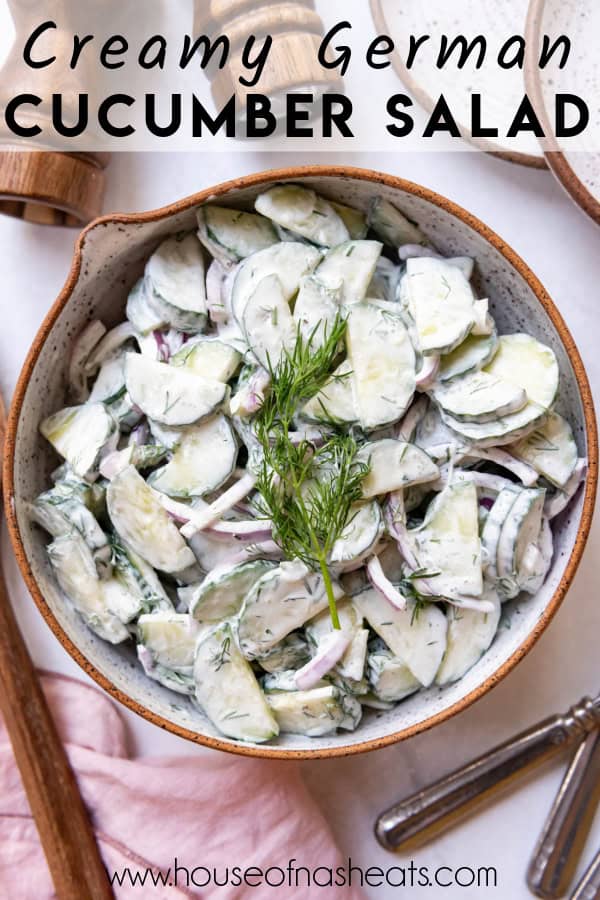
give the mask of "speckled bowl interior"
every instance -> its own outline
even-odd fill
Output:
[[[204,192],[165,209],[146,214],[108,217],[91,225],[80,240],[70,278],[41,329],[24,368],[14,402],[9,430],[6,476],[9,524],[19,563],[36,602],[56,635],[83,668],[114,696],[150,720],[191,740],[228,750],[265,756],[325,756],[373,749],[417,733],[459,711],[491,688],[530,648],[561,603],[578,562],[589,527],[595,491],[595,425],[590,393],[581,362],[563,322],[534,276],[507,246],[470,215],[429,191],[394,178],[356,169],[314,167],[256,175]],[[500,630],[489,652],[457,683],[442,689],[435,687],[413,696],[387,712],[367,711],[358,730],[316,739],[286,735],[271,745],[245,745],[221,737],[206,718],[187,701],[147,678],[137,663],[133,646],[114,647],[95,637],[60,595],[45,554],[46,535],[28,522],[22,506],[47,486],[49,473],[57,466],[57,458],[38,433],[39,421],[65,403],[66,368],[73,339],[93,316],[112,326],[123,319],[126,297],[150,253],[166,235],[195,227],[195,207],[211,198],[232,206],[251,209],[255,197],[270,181],[299,180],[331,198],[365,210],[371,197],[378,192],[419,223],[432,242],[445,255],[467,255],[476,258],[480,290],[491,299],[493,313],[502,332],[526,330],[554,348],[562,370],[560,408],[573,425],[580,452],[592,458],[587,488],[555,523],[555,557],[549,577],[539,595],[510,603],[505,610]]]

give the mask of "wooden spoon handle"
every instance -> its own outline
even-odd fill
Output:
[[[0,707],[54,884],[57,896],[62,900],[108,900],[113,894],[75,778],[52,718],[36,672],[14,615],[0,567]]]

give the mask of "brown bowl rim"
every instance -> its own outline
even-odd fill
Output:
[[[525,73],[526,89],[533,99],[534,108],[541,121],[546,137],[540,141],[545,160],[550,170],[576,205],[596,223],[600,225],[600,200],[596,198],[581,180],[567,158],[554,134],[544,97],[540,69],[531,56],[526,56]],[[547,0],[530,0],[526,19],[525,36],[527,47],[538,47],[543,13]]]
[[[207,747],[249,757],[306,760],[347,756],[380,749],[419,734],[449,719],[468,707],[498,684],[532,648],[557,612],[572,582],[588,538],[595,502],[598,474],[598,446],[595,411],[589,381],[578,349],[561,315],[539,280],[511,247],[476,217],[452,201],[422,186],[395,176],[357,167],[312,165],[269,170],[237,178],[206,189],[167,206],[142,213],[106,215],[89,224],[81,233],[76,243],[71,269],[64,286],[42,323],[29,351],[19,377],[8,417],[3,472],[5,491],[5,508],[10,537],[20,571],[39,611],[61,644],[84,671],[112,697],[148,721],[178,736]],[[196,732],[174,723],[151,711],[118,688],[94,666],[74,644],[56,620],[44,598],[27,559],[16,515],[14,469],[17,430],[25,394],[34,367],[50,331],[71,295],[80,273],[83,248],[88,234],[92,229],[113,224],[144,224],[163,219],[234,191],[279,181],[304,179],[310,177],[341,178],[369,182],[404,191],[429,202],[456,217],[487,240],[525,280],[550,318],[559,335],[575,373],[583,405],[588,449],[588,472],[580,525],[565,571],[549,603],[532,631],[502,666],[468,694],[446,709],[413,725],[384,736],[345,746],[299,750],[230,742]]]
[[[531,169],[546,170],[550,162],[543,155],[537,156],[530,153],[508,149],[491,139],[475,138],[462,123],[457,123],[463,139],[472,146],[502,160]],[[418,102],[427,113],[432,113],[434,106],[434,100],[420,85],[406,66],[396,48],[391,53],[392,67],[403,85],[411,91]],[[369,0],[372,17],[376,28],[380,34],[388,34],[387,18],[382,5],[382,0]]]

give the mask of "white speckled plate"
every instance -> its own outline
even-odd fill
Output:
[[[493,124],[504,134],[525,93],[523,73],[518,67],[504,71],[497,66],[498,50],[507,39],[524,31],[529,0],[396,0],[371,0],[371,8],[377,31],[388,35],[395,41],[396,51],[392,58],[394,67],[401,80],[417,101],[430,113],[439,95],[444,94],[466,140],[509,161],[537,168],[545,168],[544,156],[535,135],[523,134],[514,140],[503,144],[501,139],[473,138],[470,128],[471,114],[471,93],[476,92],[482,94],[483,124]],[[450,42],[458,35],[463,35],[470,41],[478,35],[485,35],[488,47],[486,60],[478,71],[470,59],[462,70],[456,66],[457,50],[443,69],[436,68],[441,35],[447,35]],[[410,35],[431,37],[419,48],[410,71],[406,66]],[[473,52],[472,60],[477,59],[477,52]]]
[[[4,476],[8,524],[19,565],[37,605],[63,646],[100,685],[122,702],[151,721],[193,741],[242,754],[277,757],[324,757],[374,749],[410,736],[448,718],[487,692],[520,660],[544,630],[564,598],[579,561],[588,534],[594,503],[597,473],[597,443],[593,404],[583,365],[564,322],[537,279],[515,253],[475,217],[427,189],[387,175],[360,169],[317,166],[266,172],[213,188],[161,210],[130,216],[110,216],[93,223],[82,234],[77,245],[72,271],[62,292],[41,327],[21,373],[9,419]],[[504,622],[490,650],[460,682],[441,689],[436,687],[418,694],[386,712],[367,712],[358,731],[315,739],[285,734],[276,744],[258,746],[242,744],[219,736],[205,717],[188,702],[149,680],[138,666],[133,647],[114,647],[95,637],[63,599],[52,576],[45,551],[46,537],[29,522],[22,505],[43,490],[57,459],[38,433],[39,421],[64,403],[66,368],[73,339],[92,316],[98,316],[109,326],[123,319],[126,293],[142,271],[145,260],[165,235],[195,228],[195,207],[213,198],[236,207],[252,208],[255,196],[269,184],[286,180],[306,183],[333,199],[365,209],[373,195],[382,194],[418,222],[434,244],[447,256],[468,255],[476,258],[481,289],[489,297],[501,332],[526,330],[554,348],[562,371],[560,406],[572,421],[581,454],[587,454],[591,462],[586,489],[555,524],[556,555],[548,580],[536,597],[511,603],[506,611]]]
[[[576,204],[600,225],[600,121],[598,117],[600,102],[600,64],[598,54],[598,38],[600,34],[600,5],[594,0],[531,0],[526,29],[528,43],[533,50],[538,47],[541,35],[549,35],[552,40],[561,35],[568,35],[573,49],[563,69],[553,64],[542,70],[535,62],[535,51],[526,68],[527,88],[548,137],[540,142],[549,167]],[[555,137],[553,127],[555,97],[557,93],[573,94],[585,100],[590,109],[591,122],[586,131],[578,137],[560,140]]]

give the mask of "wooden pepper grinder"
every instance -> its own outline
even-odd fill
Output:
[[[41,224],[64,225],[80,227],[99,215],[102,209],[105,186],[105,170],[111,154],[98,152],[70,153],[33,141],[28,144],[26,139],[18,139],[6,129],[0,132],[0,212]],[[4,101],[22,92],[30,93],[33,85],[39,85],[38,96],[48,97],[51,93],[58,92],[75,97],[87,80],[82,66],[83,76],[61,67],[27,71],[27,84],[23,84],[24,63],[21,57],[24,41],[41,21],[39,0],[8,0],[15,27],[16,37],[10,54],[0,73],[0,83]],[[68,0],[51,0],[44,10],[44,19],[56,21],[64,29],[75,6]],[[44,46],[51,48],[53,54],[60,54],[60,44],[73,41],[69,30],[52,30]],[[44,129],[44,122],[50,123],[50,111],[45,105],[35,109],[35,119]]]
[[[342,90],[343,82],[339,74],[320,66],[318,54],[324,31],[323,23],[314,6],[314,0],[284,0],[277,2],[266,0],[195,0],[195,32],[213,36],[222,35],[229,37],[231,52],[227,65],[221,70],[215,66],[210,68],[213,98],[218,109],[235,94],[237,100],[243,102],[247,92],[259,92],[273,99],[290,92],[305,90],[320,94],[328,90]],[[256,87],[249,88],[240,83],[239,77],[250,75],[242,62],[243,45],[252,34],[259,39],[271,34],[274,39],[267,64]]]

